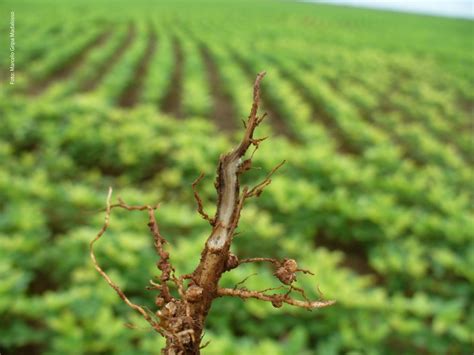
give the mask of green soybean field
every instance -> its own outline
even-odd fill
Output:
[[[238,257],[293,257],[316,276],[299,275],[297,283],[311,299],[335,299],[337,305],[312,312],[287,306],[278,309],[257,300],[217,299],[211,310],[204,339],[211,341],[201,352],[214,355],[407,354],[472,354],[474,322],[474,230],[473,191],[474,21],[288,1],[147,1],[75,0],[69,1],[2,1],[0,96],[0,354],[157,354],[165,342],[128,308],[93,268],[89,258],[89,243],[102,226],[108,186],[129,204],[161,204],[156,217],[179,273],[191,272],[198,263],[200,252],[208,234],[208,226],[196,211],[191,184],[203,171],[205,175],[199,186],[205,209],[211,214],[215,205],[214,174],[219,155],[238,141],[252,102],[252,85],[258,72],[267,71],[262,86],[262,109],[268,116],[258,135],[269,137],[256,153],[248,181],[258,181],[283,159],[287,161],[260,197],[247,203],[232,250]],[[143,214],[116,212],[112,216],[110,229],[96,248],[104,268],[133,300],[153,309],[153,292],[144,287],[157,273],[156,258]],[[223,275],[226,288],[239,284],[255,291],[278,286],[267,267],[252,264]]]

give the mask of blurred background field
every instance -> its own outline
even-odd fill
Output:
[[[250,107],[252,81],[259,70],[268,71],[263,86],[263,108],[270,116],[260,133],[271,137],[256,153],[256,167],[247,179],[254,182],[284,158],[288,161],[259,199],[252,200],[244,211],[233,252],[240,257],[293,257],[317,276],[300,276],[298,282],[312,299],[323,296],[338,302],[334,307],[310,312],[285,306],[279,310],[261,302],[222,298],[213,304],[204,341],[212,340],[202,354],[300,354],[471,354],[473,350],[474,297],[473,186],[473,21],[281,1],[196,2],[44,1],[5,1],[1,5],[0,159],[0,354],[156,354],[164,343],[120,299],[92,268],[87,245],[101,227],[108,185],[129,204],[162,203],[157,218],[180,273],[193,271],[210,228],[196,212],[190,183],[202,172],[207,174],[201,186],[207,210],[212,213],[215,200],[213,181],[217,157],[235,142]],[[153,293],[143,288],[157,272],[145,214],[113,212],[111,228],[96,248],[102,264],[134,301],[154,309]],[[251,274],[244,286],[256,290],[276,286],[269,269],[249,265],[225,274],[223,284],[231,287]],[[10,85],[9,20],[12,9],[15,13],[15,85]]]

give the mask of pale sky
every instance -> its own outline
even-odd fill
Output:
[[[373,0],[304,0],[307,2],[315,2],[362,7],[374,8],[388,10],[393,10],[405,12],[410,12],[433,15],[474,19],[474,0],[411,0],[381,0],[377,1]]]

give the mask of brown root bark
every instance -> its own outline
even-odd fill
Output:
[[[309,310],[330,306],[335,301],[312,301],[307,298],[304,290],[293,285],[298,272],[313,274],[309,271],[299,268],[294,259],[250,258],[240,260],[229,251],[245,200],[252,197],[258,197],[271,182],[271,175],[283,165],[284,161],[275,167],[264,180],[251,188],[247,186],[240,188],[240,176],[251,168],[253,154],[265,138],[254,138],[255,129],[265,119],[265,114],[258,116],[260,97],[260,83],[266,73],[259,73],[254,84],[253,102],[242,140],[233,150],[221,156],[218,163],[217,176],[215,185],[218,198],[216,215],[212,218],[204,212],[202,201],[197,191],[197,186],[203,174],[192,184],[198,212],[212,226],[212,230],[203,248],[200,261],[193,273],[177,277],[169,259],[169,254],[164,248],[166,241],[159,230],[155,215],[156,206],[130,206],[121,200],[116,204],[111,204],[111,188],[107,198],[106,216],[103,227],[90,244],[90,254],[95,268],[128,306],[140,313],[153,329],[166,338],[166,346],[161,353],[167,355],[190,354],[199,354],[206,319],[214,299],[225,296],[238,297],[243,299],[252,298],[270,302],[275,307],[281,307],[284,303]],[[149,219],[148,225],[154,241],[155,248],[158,258],[157,266],[161,273],[158,282],[150,281],[148,288],[158,292],[155,302],[158,310],[154,313],[130,301],[118,285],[114,283],[104,270],[100,267],[94,253],[94,244],[103,236],[109,225],[112,208],[121,208],[131,211],[147,211]],[[244,288],[219,288],[219,281],[223,273],[231,270],[242,264],[251,262],[270,262],[274,268],[274,275],[283,284],[279,287],[256,291],[251,291]],[[170,291],[170,284],[178,290],[179,297],[174,297]],[[244,159],[247,152],[252,145],[254,150],[249,159]],[[269,294],[268,292],[283,289],[287,292]],[[299,293],[301,299],[290,297],[293,292]]]

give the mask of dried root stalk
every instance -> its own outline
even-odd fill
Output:
[[[258,197],[271,182],[271,176],[283,165],[284,161],[271,170],[264,180],[253,187],[246,186],[241,189],[239,180],[241,175],[251,168],[253,155],[265,138],[254,138],[254,131],[266,116],[258,116],[260,97],[260,83],[266,73],[259,73],[254,84],[253,103],[248,120],[244,123],[245,131],[243,137],[238,146],[228,153],[221,156],[219,160],[215,185],[218,197],[216,214],[212,218],[204,211],[203,204],[197,190],[197,185],[204,175],[199,176],[192,186],[197,204],[197,212],[211,225],[212,230],[203,248],[200,261],[193,273],[177,277],[169,260],[169,253],[163,249],[167,241],[160,233],[154,212],[159,206],[130,206],[121,200],[116,204],[110,204],[112,189],[108,192],[105,222],[101,230],[90,244],[90,254],[95,268],[128,306],[140,313],[143,317],[157,332],[166,337],[166,348],[162,350],[162,354],[200,354],[201,342],[206,318],[214,299],[225,296],[238,297],[244,299],[252,298],[270,302],[276,307],[281,307],[284,303],[309,310],[330,306],[335,301],[312,301],[307,298],[304,290],[294,285],[297,272],[312,274],[309,270],[300,269],[294,259],[250,258],[240,260],[229,251],[245,200],[252,197]],[[159,259],[157,266],[161,273],[158,282],[150,281],[148,288],[158,292],[155,303],[159,310],[153,313],[130,301],[118,285],[114,283],[99,265],[94,253],[94,244],[105,234],[110,222],[110,215],[113,208],[120,208],[132,211],[147,211],[149,218],[148,225],[154,241],[155,249]],[[273,265],[275,277],[281,281],[282,286],[258,291],[252,291],[245,288],[220,288],[218,284],[223,273],[231,270],[244,263],[268,262]],[[179,296],[175,298],[170,291],[170,284],[178,290]],[[249,147],[255,147],[249,159],[244,159]],[[293,292],[299,293],[303,300],[290,297]],[[276,290],[287,290],[285,293],[267,293]]]

